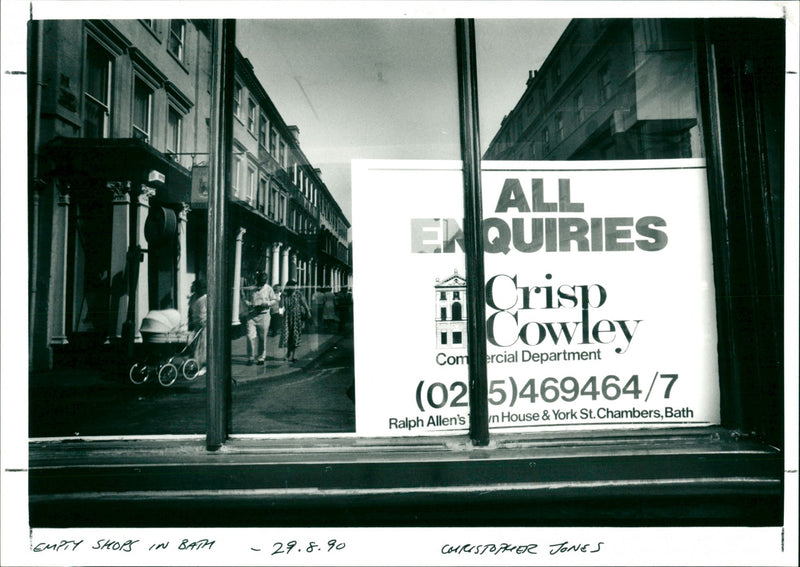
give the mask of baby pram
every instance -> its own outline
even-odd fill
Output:
[[[131,382],[138,385],[143,384],[156,376],[161,385],[167,387],[172,386],[181,376],[190,382],[197,377],[200,369],[197,361],[193,356],[196,343],[203,329],[201,328],[191,333],[182,325],[179,312],[173,309],[150,311],[144,318],[140,328],[143,341],[140,358],[130,367],[129,374]]]

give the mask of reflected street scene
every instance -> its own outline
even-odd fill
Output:
[[[213,150],[214,24],[208,20],[139,20],[36,21],[42,51],[32,52],[41,84],[59,85],[32,99],[38,143],[31,189],[30,435],[35,438],[206,433],[208,303],[221,291],[208,288],[210,163]],[[230,163],[225,190],[230,228],[225,244],[229,252],[232,434],[311,433],[355,433],[352,300],[358,284],[354,279],[350,173],[352,159],[459,159],[454,31],[450,20],[244,20],[236,22]],[[377,306],[391,316],[391,300]]]

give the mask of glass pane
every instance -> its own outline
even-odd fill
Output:
[[[84,121],[83,132],[85,137],[90,138],[103,138],[105,135],[105,128],[107,117],[106,108],[90,98],[87,98],[84,109]]]
[[[266,212],[250,205],[240,194],[230,202],[238,222],[232,244],[235,255],[234,312],[232,316],[233,433],[323,433],[381,435],[405,413],[415,413],[416,361],[397,354],[417,342],[404,331],[403,322],[411,317],[415,323],[432,321],[435,279],[453,274],[454,266],[446,265],[425,279],[422,303],[409,300],[407,262],[392,252],[397,248],[408,258],[409,211],[426,204],[431,194],[405,184],[411,178],[400,168],[388,184],[371,185],[359,193],[351,173],[354,160],[457,160],[459,156],[454,30],[452,21],[332,20],[237,21],[237,43],[240,54],[253,66],[237,65],[239,81],[258,107],[252,116],[262,114],[264,148],[245,122],[234,120],[234,139],[265,179]],[[448,174],[460,196],[460,168],[451,162]],[[433,352],[437,338],[432,330],[423,340]],[[411,435],[421,432],[395,428],[387,434]],[[394,361],[375,364],[382,355]]]
[[[170,108],[168,112],[167,137],[167,151],[175,153],[180,152],[181,122],[181,116],[178,112],[171,108]]]
[[[483,189],[491,429],[495,431],[536,431],[548,428],[651,427],[719,423],[719,402],[715,310],[706,173],[699,127],[693,22],[689,20],[482,20],[476,24],[483,147]]]
[[[182,53],[184,37],[184,29],[185,23],[180,20],[172,20],[170,28],[169,47],[169,51],[175,55],[178,59],[182,59]]]
[[[100,47],[93,39],[87,39],[87,83],[86,92],[99,102],[104,104],[108,103],[109,62],[110,58],[107,52]]]
[[[132,120],[135,127],[145,133],[149,133],[149,118],[150,96],[150,90],[140,81],[136,79],[134,91],[133,115]]]
[[[188,72],[173,65],[160,67],[166,46],[152,34],[143,32],[139,19],[105,21],[101,27],[87,21],[41,21],[45,35],[55,40],[43,43],[42,76],[57,78],[64,94],[77,85],[84,102],[76,111],[85,128],[79,138],[57,138],[64,99],[43,98],[38,123],[40,146],[31,159],[47,155],[37,166],[44,185],[29,190],[37,193],[37,206],[31,209],[33,235],[29,263],[32,267],[30,288],[29,427],[31,437],[68,437],[205,433],[205,380],[198,378],[204,365],[203,304],[203,281],[205,277],[208,130],[205,125],[210,113],[210,95],[206,88],[211,58],[201,61]],[[143,59],[154,63],[153,75],[163,74],[171,92],[198,93],[181,126],[181,115],[161,105],[159,112],[168,113],[168,124],[146,148],[130,142],[133,124],[150,131],[150,98],[167,101],[167,88],[151,91],[133,73],[134,64]],[[209,24],[199,19],[190,23],[206,58],[210,53]],[[185,151],[197,154],[176,164],[165,151],[179,148],[180,127],[185,128]],[[110,121],[102,101],[125,101],[126,116]],[[134,49],[124,50],[120,38],[135,38]],[[87,44],[87,59],[81,63],[73,57]],[[112,64],[116,72],[111,82],[108,73]]]

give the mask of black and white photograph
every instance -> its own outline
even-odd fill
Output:
[[[2,4],[1,328],[1,565],[78,565],[796,565],[798,553],[798,130],[799,2],[359,1],[9,1]]]

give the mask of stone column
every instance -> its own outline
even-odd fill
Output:
[[[128,269],[128,254],[130,243],[130,227],[131,185],[130,181],[113,181],[106,184],[107,189],[112,192],[112,219],[111,250],[109,276],[110,291],[109,296],[109,316],[107,342],[122,339],[123,335],[123,325],[127,319],[129,302]]]
[[[243,237],[247,229],[240,227],[237,233],[235,242],[234,261],[233,289],[232,306],[232,325],[240,325],[239,317],[241,290],[241,269]]]
[[[298,270],[298,257],[296,252],[292,251],[290,255],[289,262],[289,278],[297,282],[299,281]]]
[[[279,243],[273,243],[271,250],[271,271],[270,269],[271,285],[273,288],[281,283],[280,274],[281,250],[282,245]]]
[[[177,295],[177,304],[179,312],[181,316],[181,322],[188,323],[189,307],[189,298],[191,291],[188,280],[187,253],[187,225],[190,206],[186,203],[181,203],[181,209],[178,213],[178,251],[176,281]]]
[[[57,201],[53,213],[52,245],[50,262],[51,286],[49,292],[49,309],[50,313],[49,334],[49,344],[54,345],[63,345],[68,344],[66,333],[66,307],[68,239],[69,235],[69,207],[70,203],[69,186],[55,181],[56,189],[54,197]]]
[[[309,261],[309,284],[314,291],[317,287],[317,259],[313,259]]]
[[[134,342],[142,342],[140,328],[143,320],[150,308],[149,301],[149,262],[147,253],[143,253],[139,256],[138,275],[136,286],[136,292],[134,308],[134,319],[135,323],[134,336]],[[136,195],[137,202],[136,221],[136,239],[133,246],[143,247],[146,243],[145,232],[145,222],[150,208],[149,201],[155,195],[156,190],[146,185],[142,185]]]
[[[290,260],[289,260],[291,249],[291,247],[287,246],[282,250],[281,265],[281,278],[280,282],[282,287],[286,285],[287,282],[290,278],[289,269]]]
[[[267,246],[265,254],[263,261],[263,270],[265,274],[270,274],[271,262],[271,257],[272,251],[270,246]],[[271,274],[269,277],[271,278]]]

